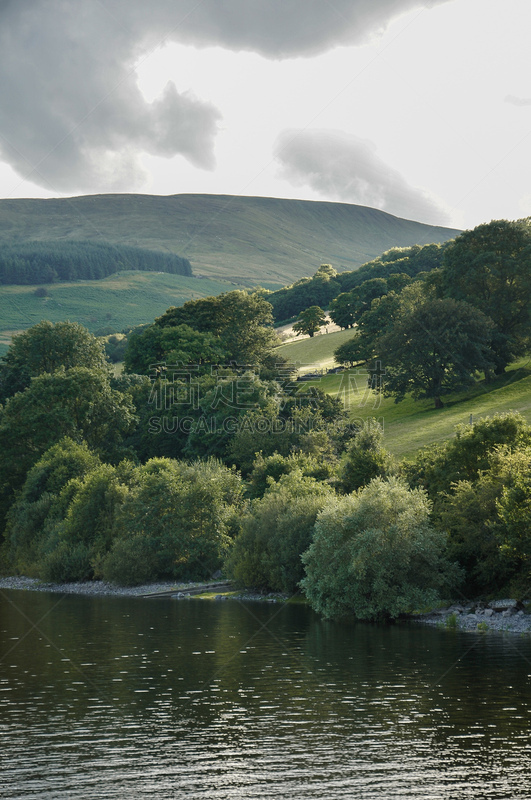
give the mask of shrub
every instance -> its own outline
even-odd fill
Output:
[[[133,484],[121,508],[114,527],[114,542],[108,555],[100,561],[100,572],[106,580],[125,584],[138,583],[161,578],[206,578],[219,568],[230,544],[234,526],[233,517],[241,501],[241,481],[240,476],[214,459],[204,462],[185,463],[163,458],[155,458],[136,470]]]
[[[277,483],[271,483],[262,498],[253,501],[249,510],[242,520],[241,532],[235,542],[225,566],[227,573],[243,586],[291,593],[295,591],[304,574],[301,556],[310,544],[316,516],[333,494],[332,489],[310,477],[304,476],[300,468],[281,476]]]
[[[336,618],[347,616],[368,620],[396,618],[401,614],[437,602],[439,589],[449,581],[457,579],[459,572],[444,557],[446,536],[429,525],[430,504],[424,492],[409,489],[405,483],[396,478],[385,480],[377,478],[354,495],[329,501],[317,519],[313,541],[303,558],[307,574],[301,585],[313,608],[327,617]]]

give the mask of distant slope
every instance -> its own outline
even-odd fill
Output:
[[[167,196],[128,195],[99,195],[60,199],[0,200],[0,244],[49,240],[90,240],[171,252],[190,260],[194,274],[272,288],[285,285],[301,277],[313,274],[322,262],[332,263],[337,270],[352,270],[392,247],[446,241],[458,235],[458,230],[427,225],[398,218],[379,210],[348,204],[268,198],[186,194]]]
[[[48,284],[48,297],[35,296],[35,286],[2,286],[0,293],[0,356],[5,353],[13,335],[45,319],[55,322],[66,320],[79,322],[93,332],[108,326],[119,331],[127,327],[151,322],[172,305],[179,306],[187,300],[212,295],[242,287],[224,281],[150,272],[131,271],[118,273],[101,280]]]

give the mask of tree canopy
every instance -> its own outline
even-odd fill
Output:
[[[400,317],[393,327],[379,339],[376,346],[383,359],[385,369],[384,394],[394,396],[396,402],[402,400],[409,391],[414,398],[433,398],[436,407],[443,407],[441,397],[474,384],[476,370],[488,370],[492,364],[492,353],[490,346],[494,326],[491,320],[469,304],[448,298],[441,300],[429,300]]]
[[[386,480],[376,478],[358,492],[343,498],[330,500],[318,517],[312,543],[302,558],[306,568],[306,577],[300,582],[312,607],[326,617],[337,618],[349,616],[365,620],[393,618],[437,600],[439,590],[446,580],[458,577],[444,556],[446,536],[431,525],[429,518],[430,505],[423,491],[409,489],[405,483],[396,478]]]
[[[496,325],[492,345],[496,358],[496,372],[503,372],[508,363],[528,346],[531,333],[531,218],[516,221],[496,220],[460,234],[446,249],[440,279],[442,295],[470,303],[492,319]]]
[[[0,402],[28,387],[32,378],[45,373],[51,373],[60,368],[67,370],[76,367],[100,370],[105,369],[107,364],[103,343],[89,332],[86,328],[78,323],[66,321],[53,324],[48,321],[42,321],[22,333],[15,336],[6,355],[0,359]]]
[[[326,324],[327,320],[325,312],[318,306],[314,305],[300,312],[296,321],[293,326],[294,332],[312,337],[320,330],[320,328]]]
[[[271,304],[265,300],[260,291],[248,292],[240,289],[217,296],[188,301],[182,307],[171,307],[160,317],[155,320],[155,325],[164,328],[185,325],[202,333],[209,333],[219,338],[219,342],[230,361],[242,366],[261,364],[278,339],[272,328],[273,321]]]

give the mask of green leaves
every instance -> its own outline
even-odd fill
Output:
[[[384,389],[385,395],[394,395],[397,402],[403,399],[406,393],[410,392],[414,398],[433,398],[437,407],[442,406],[441,397],[466,387],[474,382],[474,373],[478,370],[488,370],[492,363],[490,345],[494,325],[484,314],[468,304],[447,298],[443,300],[430,300],[401,315],[392,328],[377,341],[376,348],[381,355],[386,371]]]
[[[1,360],[0,369],[0,402],[29,387],[31,378],[46,373],[51,373],[60,368],[67,370],[76,367],[84,367],[88,369],[104,370],[107,366],[103,343],[80,324],[67,322],[54,323],[43,321],[20,334],[15,336],[8,352]]]
[[[330,500],[317,519],[313,541],[303,558],[307,573],[301,585],[313,608],[327,617],[334,618],[349,616],[367,620],[393,618],[435,601],[438,589],[448,580],[456,580],[458,573],[444,558],[446,536],[429,525],[430,504],[422,491],[409,489],[403,482],[395,478],[384,480],[378,477],[357,493],[339,500]]]
[[[531,332],[531,219],[515,221],[497,220],[477,227],[460,235],[445,251],[443,268],[440,275],[442,292],[446,296],[471,303],[492,319],[498,331],[493,343],[497,359],[497,371],[502,372],[507,364],[528,345]]]
[[[312,337],[328,321],[325,313],[319,306],[312,306],[299,313],[297,320],[293,325],[293,329],[295,333],[303,334]]]
[[[304,476],[300,468],[296,468],[280,477],[278,482],[271,482],[263,497],[253,501],[241,524],[241,532],[235,542],[226,565],[227,570],[232,577],[243,586],[283,592],[295,592],[303,574],[301,556],[310,543],[317,513],[333,495],[332,489],[310,477]]]

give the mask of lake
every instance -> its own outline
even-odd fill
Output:
[[[11,800],[138,798],[189,800],[358,800],[506,798],[531,797],[531,639],[516,636],[440,630],[413,624],[393,626],[327,623],[302,605],[79,596],[0,590],[0,663],[1,797]]]

